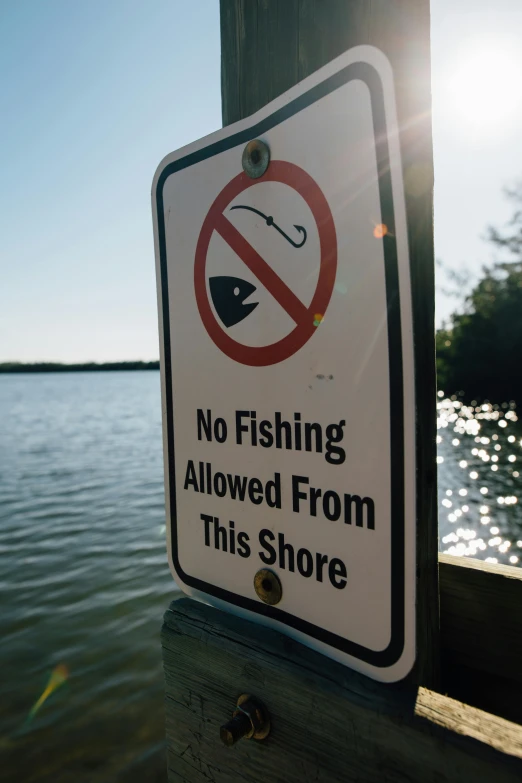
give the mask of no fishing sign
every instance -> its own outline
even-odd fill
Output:
[[[355,47],[253,115],[165,157],[152,184],[160,328],[168,545],[171,569],[178,584],[190,595],[282,631],[353,668],[381,681],[398,681],[410,671],[415,659],[415,408],[410,279],[403,186],[392,72],[386,57],[371,47]]]

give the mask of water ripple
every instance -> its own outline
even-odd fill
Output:
[[[493,404],[489,403],[465,405],[455,397],[445,398],[439,391],[438,414],[438,453],[439,531],[441,550],[449,554],[483,559],[489,562],[518,566],[522,565],[522,503],[519,504],[520,476],[517,466],[522,460],[522,439],[515,403]]]
[[[108,762],[118,753],[127,765],[160,743],[164,733],[159,634],[163,613],[175,591],[166,561],[164,534],[163,476],[159,384],[158,372],[0,376],[0,409],[4,412],[0,426],[0,594],[2,598],[0,661],[5,685],[0,703],[0,736],[8,738],[3,745],[3,767],[8,780],[57,781],[70,759],[73,768],[89,770],[88,781],[107,781]],[[37,715],[30,732],[19,731],[53,668],[62,662],[70,669],[70,682],[58,689]]]

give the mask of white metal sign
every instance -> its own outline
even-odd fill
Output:
[[[410,279],[404,199],[392,70],[384,55],[372,47],[355,47],[252,116],[165,157],[152,185],[161,337],[168,544],[172,574],[187,594],[277,628],[374,679],[393,682],[407,675],[415,659],[415,504],[414,381]],[[271,151],[267,172],[253,179],[242,168],[242,152],[251,140],[260,140]]]

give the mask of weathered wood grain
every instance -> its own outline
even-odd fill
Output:
[[[406,197],[414,311],[414,343],[416,372],[417,490],[418,542],[417,547],[417,663],[413,678],[424,685],[434,685],[438,678],[437,502],[435,402],[433,209],[433,172],[431,127],[430,36],[429,0],[221,0],[221,73],[223,122],[227,125],[249,115],[346,50],[360,44],[373,44],[386,54],[394,70]]]
[[[409,684],[382,686],[314,652],[281,634],[185,598],[174,602],[165,616],[162,638],[165,670],[169,781],[229,783],[236,781],[280,783],[386,782],[461,783],[514,783],[522,778],[522,728],[436,693]],[[265,702],[272,716],[272,733],[265,742],[242,740],[231,749],[221,745],[218,728],[230,717],[238,694],[249,691]]]
[[[442,673],[441,689],[455,697],[486,710],[518,722],[522,724],[522,569],[440,554],[441,649]]]
[[[441,627],[443,655],[454,665],[459,665],[488,674],[502,675],[517,683],[522,685],[522,569],[485,563],[477,560],[440,555]]]
[[[473,559],[439,554],[441,616],[440,620],[442,669],[441,690],[445,694],[522,724],[522,569],[509,566],[487,563]]]

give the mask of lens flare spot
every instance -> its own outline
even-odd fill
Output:
[[[68,668],[63,664],[58,664],[51,674],[47,686],[40,697],[32,708],[28,716],[28,722],[32,719],[43,705],[56,689],[66,682],[69,676]]]
[[[374,228],[373,234],[375,238],[380,239],[384,238],[388,233],[388,227],[384,224],[377,224]]]

